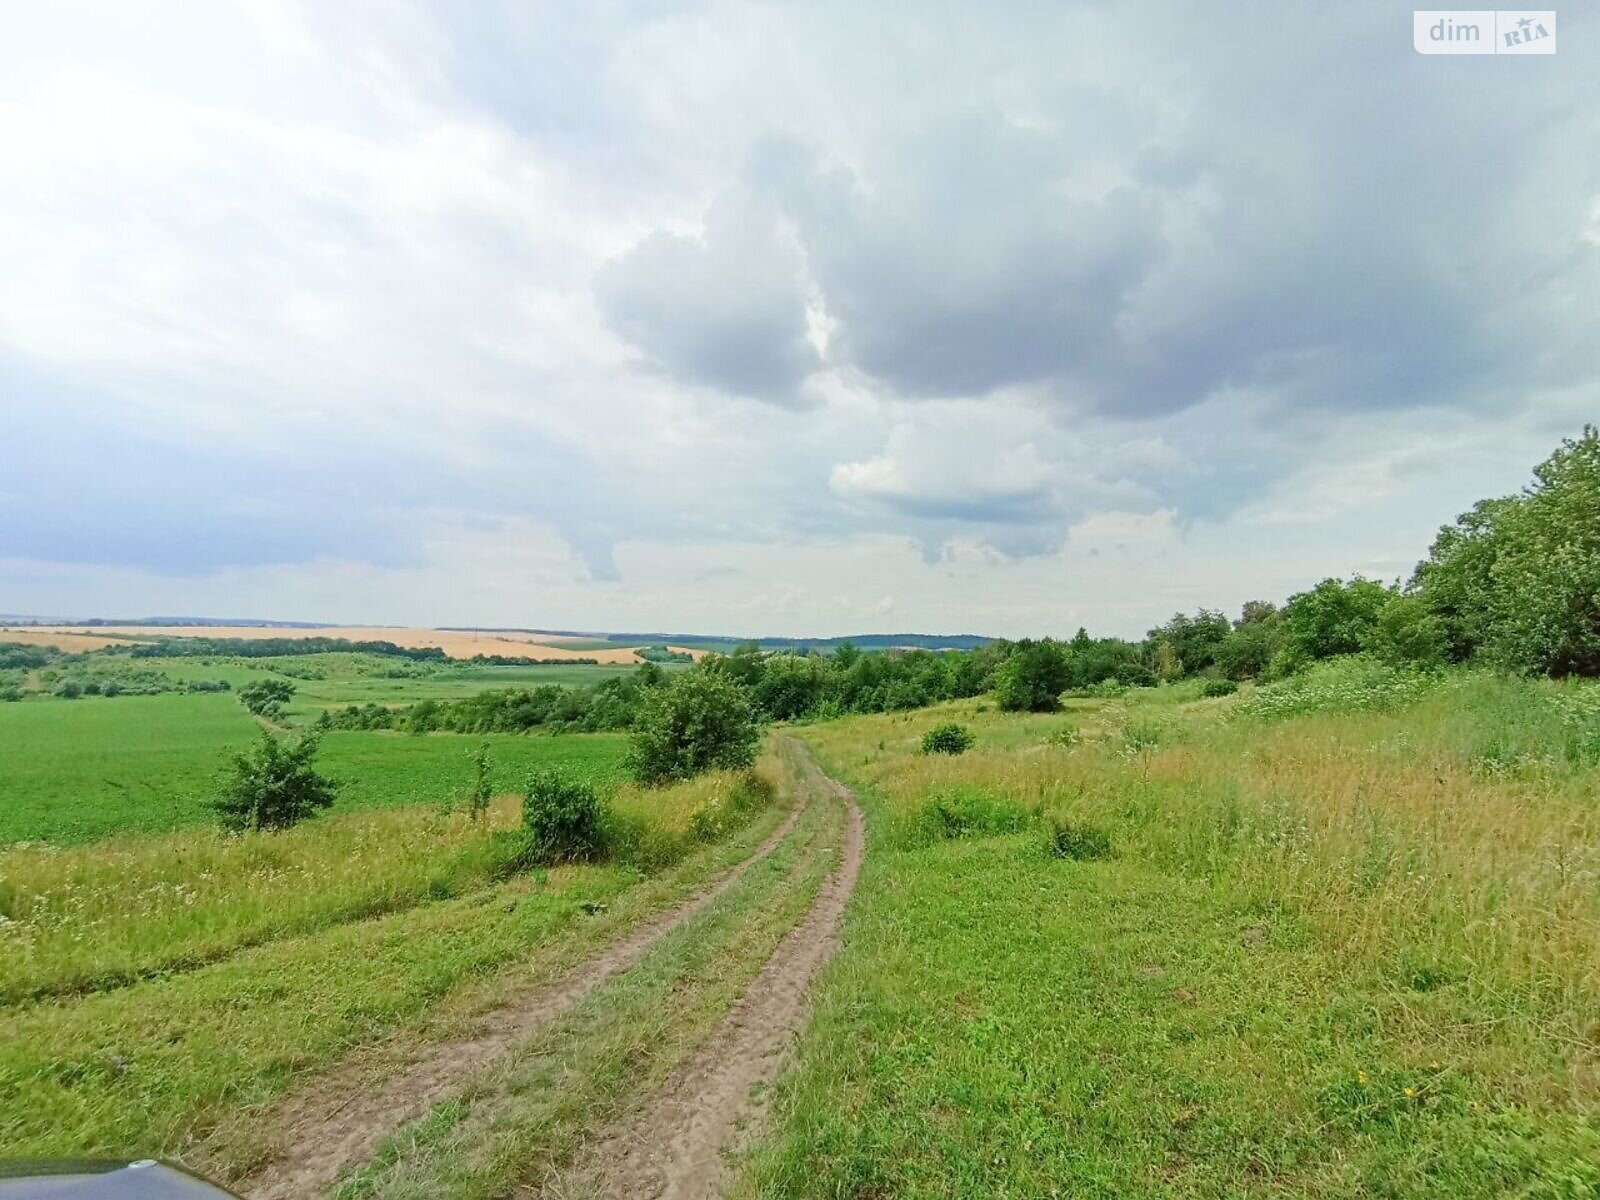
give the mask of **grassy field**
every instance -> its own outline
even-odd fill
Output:
[[[1198,701],[1192,684],[1123,701],[1077,702],[1057,716],[1005,716],[970,702],[910,715],[857,718],[803,730],[828,766],[858,785],[871,820],[871,847],[841,953],[826,973],[815,1021],[776,1096],[776,1129],[748,1163],[738,1196],[1592,1196],[1600,1193],[1600,794],[1595,691],[1474,676],[1387,691],[1337,670],[1264,696]],[[917,753],[923,730],[954,717],[976,730],[977,748],[958,759]]]
[[[136,665],[161,670],[178,681],[226,679],[235,689],[261,678],[287,677],[297,689],[287,714],[292,721],[311,721],[323,710],[353,704],[405,705],[426,699],[453,700],[488,690],[553,685],[588,687],[636,672],[637,666],[608,664],[558,664],[530,666],[419,665],[381,656],[350,653],[253,658],[152,658],[136,660]],[[664,670],[682,669],[680,664],[662,664]]]
[[[0,959],[8,965],[0,1008],[0,1147],[19,1155],[186,1153],[195,1141],[233,1123],[208,1152],[208,1165],[226,1173],[245,1170],[261,1149],[251,1114],[302,1075],[364,1046],[465,1024],[509,989],[526,986],[567,966],[747,852],[782,817],[777,807],[727,812],[731,776],[714,774],[665,790],[620,789],[612,810],[631,832],[621,859],[604,864],[507,873],[516,803],[501,800],[482,822],[413,807],[334,816],[287,831],[230,838],[199,830],[63,850],[36,848],[0,852]]]
[[[245,748],[258,734],[258,727],[232,695],[170,693],[155,696],[32,700],[0,706],[0,845],[31,839],[72,845],[127,832],[160,832],[212,821],[208,805],[230,752]],[[519,785],[533,766],[556,765],[605,779],[618,778],[624,742],[620,736],[596,734],[555,737],[492,735],[486,739],[442,734],[414,737],[372,732],[335,732],[325,737],[319,762],[327,774],[347,782],[333,811],[412,804],[442,804],[467,785],[471,775],[470,752],[484,740],[490,741],[495,785],[503,791]]]

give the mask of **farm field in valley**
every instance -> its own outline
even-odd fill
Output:
[[[248,748],[259,736],[259,727],[232,694],[169,693],[160,695],[31,700],[0,705],[0,844],[24,840],[81,843],[123,832],[159,832],[212,821],[208,801],[217,793],[228,754]],[[414,804],[442,804],[464,789],[472,775],[471,753],[486,741],[490,746],[495,790],[512,791],[535,766],[561,767],[606,781],[619,778],[624,739],[615,734],[533,735],[404,735],[385,732],[333,731],[324,735],[320,760],[330,776],[344,782],[334,811]],[[218,669],[194,660],[174,660],[170,674],[182,680],[186,668],[201,678],[259,679],[263,673],[252,668]],[[427,681],[398,679],[391,690],[375,692],[385,703],[409,700],[403,685]],[[288,718],[310,720],[321,709],[296,704]],[[336,696],[339,680],[323,681]],[[292,661],[313,664],[318,655]],[[484,690],[483,682],[459,694]]]

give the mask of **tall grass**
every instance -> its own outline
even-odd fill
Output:
[[[1120,854],[1207,886],[1216,901],[1241,913],[1282,913],[1318,951],[1333,988],[1350,990],[1420,1062],[1450,1060],[1501,1101],[1600,1115],[1600,769],[1600,688],[1462,673],[1415,686],[1373,677],[1380,698],[1360,695],[1360,667],[1284,691],[1295,703],[1264,704],[1260,692],[1201,705],[1177,705],[1158,693],[1100,705],[1079,705],[1065,717],[1008,719],[963,704],[915,717],[869,717],[811,732],[827,756],[870,782],[884,799],[888,845],[913,846],[929,815],[957,794],[973,810],[1014,810],[1106,831]],[[961,758],[932,758],[914,753],[921,730],[954,714],[974,723],[978,745]]]
[[[422,807],[350,814],[276,833],[238,837],[207,829],[147,837],[131,836],[84,847],[27,846],[0,852],[0,1003],[51,994],[91,991],[159,972],[193,967],[254,944],[461,894],[498,876],[514,856],[514,845],[494,834],[515,827],[518,805],[507,796],[496,803],[481,823]]]
[[[0,1005],[31,998],[89,992],[215,961],[243,948],[470,892],[507,875],[520,856],[518,796],[501,796],[479,822],[424,806],[361,812],[314,821],[282,832],[238,837],[207,828],[153,836],[130,836],[79,847],[21,846],[0,852]],[[675,864],[698,846],[726,835],[770,801],[773,788],[764,775],[723,772],[667,789],[620,788],[611,799],[609,835],[615,860],[650,872]]]

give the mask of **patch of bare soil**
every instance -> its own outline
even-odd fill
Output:
[[[614,943],[551,982],[532,989],[511,1004],[482,1015],[471,1035],[421,1047],[416,1055],[396,1069],[391,1065],[378,1077],[365,1061],[334,1068],[312,1078],[260,1116],[261,1139],[280,1146],[279,1154],[236,1188],[251,1200],[297,1200],[326,1193],[343,1169],[369,1161],[387,1134],[426,1115],[439,1102],[458,1092],[466,1078],[561,1016],[597,986],[635,965],[659,940],[725,893],[747,870],[771,854],[794,826],[812,791],[803,790],[787,818],[755,851],[688,899],[645,920]]]
[[[849,809],[841,858],[800,923],[786,935],[760,973],[695,1053],[682,1063],[636,1120],[600,1147],[601,1196],[690,1200],[719,1195],[725,1152],[736,1148],[741,1129],[749,1130],[761,1113],[752,1092],[777,1077],[783,1052],[809,1015],[811,979],[837,947],[843,915],[864,855],[864,819],[850,792],[821,773],[807,751],[800,751],[806,793],[833,792]]]

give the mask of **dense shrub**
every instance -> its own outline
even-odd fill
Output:
[[[212,804],[224,827],[234,831],[284,829],[333,804],[339,784],[315,771],[314,762],[320,740],[310,733],[293,742],[278,738],[264,730],[253,752],[234,754],[223,794]]]
[[[21,670],[31,670],[41,668],[62,657],[62,652],[53,647],[11,642],[0,642],[0,670],[16,669]]]
[[[1219,698],[1232,695],[1238,691],[1238,684],[1230,679],[1209,679],[1202,685],[1201,695],[1206,698]]]
[[[1109,833],[1100,827],[1091,824],[1071,821],[1059,818],[1051,818],[1046,832],[1047,844],[1050,853],[1059,858],[1083,861],[1108,858],[1114,853],[1113,844]]]
[[[927,731],[921,741],[921,750],[923,754],[961,755],[975,743],[975,736],[967,727],[953,722],[939,725]]]
[[[570,778],[555,770],[534,772],[528,780],[522,808],[522,828],[525,841],[524,861],[531,866],[596,860],[605,852],[604,805],[593,784],[586,780]]]
[[[701,669],[684,673],[667,686],[654,689],[645,700],[633,727],[629,758],[630,770],[640,782],[654,784],[691,778],[707,770],[747,768],[753,763],[760,737],[753,710],[745,690],[722,675]]]
[[[1371,649],[1379,658],[1393,666],[1429,669],[1443,666],[1448,658],[1449,642],[1445,623],[1419,595],[1394,596],[1380,613],[1370,641]]]
[[[995,694],[1001,710],[1046,712],[1058,709],[1060,695],[1073,682],[1067,654],[1062,645],[1048,639],[1040,642],[1022,641],[996,671]]]

